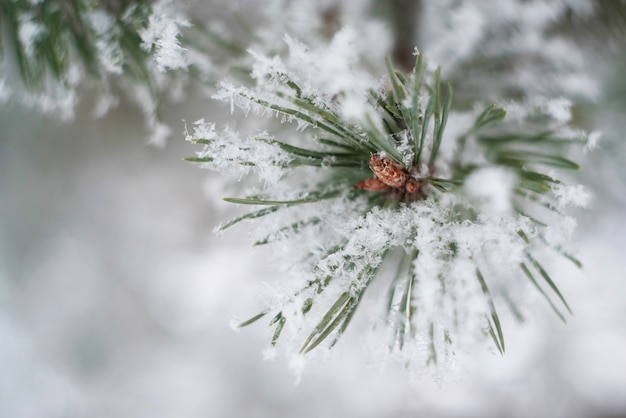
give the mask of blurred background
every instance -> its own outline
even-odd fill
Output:
[[[577,243],[584,266],[582,272],[564,262],[556,277],[575,314],[564,324],[560,323],[541,299],[531,303],[529,320],[524,324],[506,324],[507,354],[503,357],[490,352],[476,353],[463,376],[414,379],[400,367],[373,363],[355,326],[325,361],[307,365],[299,382],[286,360],[263,360],[268,334],[262,323],[235,333],[230,326],[231,319],[256,314],[255,296],[264,281],[276,279],[266,253],[250,247],[243,227],[218,238],[211,229],[229,216],[230,207],[218,199],[227,194],[229,180],[180,160],[197,149],[184,141],[184,119],[191,122],[209,115],[212,120],[228,119],[228,108],[191,92],[184,101],[164,107],[165,121],[175,132],[163,148],[145,145],[142,113],[124,101],[104,118],[93,119],[89,105],[81,106],[73,123],[62,123],[16,105],[0,104],[0,417],[254,417],[586,417],[609,418],[626,417],[626,179],[624,136],[626,129],[626,71],[624,49],[589,52],[589,67],[598,63],[594,76],[601,81],[602,93],[582,108],[604,136],[599,149],[589,156],[580,180],[595,193],[593,209],[580,213]]]

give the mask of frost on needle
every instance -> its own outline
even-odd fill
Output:
[[[501,354],[506,349],[501,312],[523,319],[522,296],[527,288],[536,289],[559,318],[565,320],[570,308],[545,264],[553,256],[563,256],[579,264],[562,246],[576,221],[562,212],[567,204],[583,205],[589,196],[582,188],[565,184],[566,171],[580,168],[567,157],[573,147],[586,144],[586,137],[567,127],[568,117],[551,117],[548,106],[528,106],[509,121],[503,108],[493,105],[476,105],[472,111],[454,111],[452,88],[440,80],[440,69],[430,70],[419,53],[412,74],[400,73],[387,61],[387,75],[379,80],[364,71],[351,48],[343,48],[341,65],[331,66],[322,49],[314,51],[287,37],[290,55],[270,58],[254,52],[256,63],[251,72],[257,86],[236,86],[224,81],[215,97],[245,111],[276,118],[288,124],[270,133],[241,134],[230,126],[218,131],[214,125],[198,120],[186,138],[204,147],[191,159],[208,168],[263,180],[265,187],[249,196],[225,199],[254,209],[218,227],[221,232],[239,223],[253,224],[255,245],[271,245],[289,256],[285,272],[275,285],[273,298],[266,309],[239,325],[244,327],[266,317],[272,327],[270,345],[305,354],[321,346],[332,347],[346,330],[361,304],[385,311],[376,341],[420,364],[439,363],[487,338]],[[349,33],[339,32],[342,45],[349,45]],[[367,290],[379,293],[362,299]],[[376,280],[385,286],[370,286]]]

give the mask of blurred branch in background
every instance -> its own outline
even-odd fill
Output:
[[[171,130],[162,122],[161,107],[166,97],[179,98],[191,75],[202,82],[214,80],[218,71],[212,64],[211,51],[217,45],[197,28],[191,27],[188,20],[172,0],[138,1],[44,0],[35,2],[7,0],[0,2],[0,101],[12,100],[32,108],[66,119],[72,119],[77,106],[88,87],[96,92],[95,116],[102,116],[118,103],[120,94],[137,103],[144,114],[146,124],[150,131],[150,142],[161,145]],[[196,50],[193,45],[201,45],[203,50]]]

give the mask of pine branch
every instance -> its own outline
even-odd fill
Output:
[[[248,111],[279,116],[301,128],[289,141],[266,134],[246,139],[228,129],[218,132],[213,124],[198,123],[188,140],[204,145],[197,158],[208,168],[233,170],[247,177],[256,173],[272,185],[262,195],[245,198],[227,198],[227,202],[270,206],[237,218],[223,226],[222,230],[248,219],[264,218],[266,226],[281,220],[285,213],[277,209],[290,205],[289,219],[256,243],[262,245],[272,243],[272,235],[296,243],[312,234],[322,236],[330,249],[298,257],[312,278],[279,303],[240,325],[246,326],[270,312],[276,312],[270,324],[276,328],[270,343],[275,347],[286,323],[302,323],[295,333],[306,335],[298,351],[304,355],[325,344],[329,349],[343,335],[372,280],[387,280],[378,274],[383,262],[398,251],[403,253],[384,300],[392,337],[391,349],[406,350],[425,337],[429,348],[424,363],[436,363],[443,353],[452,351],[465,332],[460,312],[476,315],[475,302],[479,306],[481,329],[503,355],[505,350],[504,330],[496,305],[505,304],[518,320],[523,318],[519,304],[507,291],[507,283],[530,281],[560,318],[565,319],[528,267],[532,266],[569,312],[569,306],[556,284],[534,255],[545,250],[547,242],[540,237],[564,217],[556,207],[562,205],[558,192],[566,183],[554,173],[580,168],[564,154],[568,149],[583,144],[580,138],[565,137],[558,122],[545,118],[542,126],[533,111],[525,122],[508,122],[505,110],[495,105],[486,106],[456,138],[445,134],[448,125],[458,125],[451,86],[442,82],[440,70],[427,71],[424,59],[418,53],[413,70],[408,75],[397,70],[387,61],[388,91],[369,88],[356,94],[367,96],[362,118],[348,118],[343,114],[339,96],[302,88],[309,73],[283,64],[270,68],[256,89],[223,84],[216,97]],[[318,172],[302,183],[298,170],[305,165]],[[306,302],[297,309],[303,319],[290,318],[290,304],[301,304],[303,297]],[[499,268],[501,264],[521,266],[515,273]],[[343,226],[331,227],[338,216],[344,219]]]

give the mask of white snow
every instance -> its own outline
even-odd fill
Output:
[[[152,51],[154,48],[154,59],[157,65],[158,70],[162,72],[169,70],[177,70],[186,68],[187,64],[185,55],[186,49],[181,46],[178,38],[182,27],[191,25],[181,14],[176,13],[174,6],[174,2],[170,0],[159,0],[154,3],[147,27],[139,32],[143,42],[142,47],[147,51]]]

